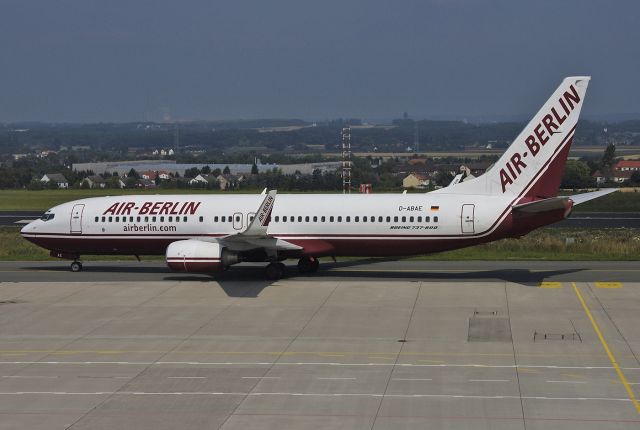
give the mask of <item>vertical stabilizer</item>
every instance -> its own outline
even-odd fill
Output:
[[[448,193],[479,194],[501,195],[506,197],[535,199],[552,197],[557,195],[564,168],[584,100],[590,76],[566,77],[553,94],[490,170],[476,179],[457,184],[441,191]]]

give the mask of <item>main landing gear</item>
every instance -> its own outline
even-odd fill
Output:
[[[271,262],[266,266],[265,271],[265,275],[267,279],[272,280],[277,280],[283,278],[285,274],[285,265],[280,262]]]
[[[80,272],[82,269],[82,264],[81,262],[76,260],[71,263],[70,268],[72,272]]]
[[[306,256],[308,257],[303,257],[299,259],[298,265],[298,269],[301,274],[309,274],[317,272],[319,267],[319,262],[317,258],[312,256]]]

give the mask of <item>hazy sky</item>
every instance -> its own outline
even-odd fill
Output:
[[[104,121],[160,120],[165,112],[178,119],[206,119],[291,117],[321,119],[340,117],[392,118],[407,110],[414,117],[453,115],[514,115],[534,113],[565,75],[593,75],[584,112],[592,114],[640,112],[640,1],[541,0],[529,1],[417,0],[413,1],[285,0],[180,1],[94,0],[0,0],[0,122],[23,120],[87,122]]]

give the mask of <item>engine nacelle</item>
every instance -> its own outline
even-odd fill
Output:
[[[167,248],[166,253],[166,260],[167,264],[172,270],[186,272],[213,272],[222,270],[228,266],[239,262],[238,255],[224,248],[217,243],[207,242],[196,240],[182,240],[171,243]]]

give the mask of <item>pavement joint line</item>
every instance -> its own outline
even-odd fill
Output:
[[[578,288],[576,283],[572,281],[572,286],[581,304],[593,327],[608,357],[611,362],[631,401],[636,409],[636,411],[640,416],[640,404],[636,398],[634,393],[618,363],[603,335],[597,323]]]
[[[586,381],[580,381],[570,380],[572,381],[566,380],[547,380],[544,382],[551,383],[562,383],[585,384],[588,382]]]
[[[468,382],[510,382],[510,380],[502,379],[469,379]]]

